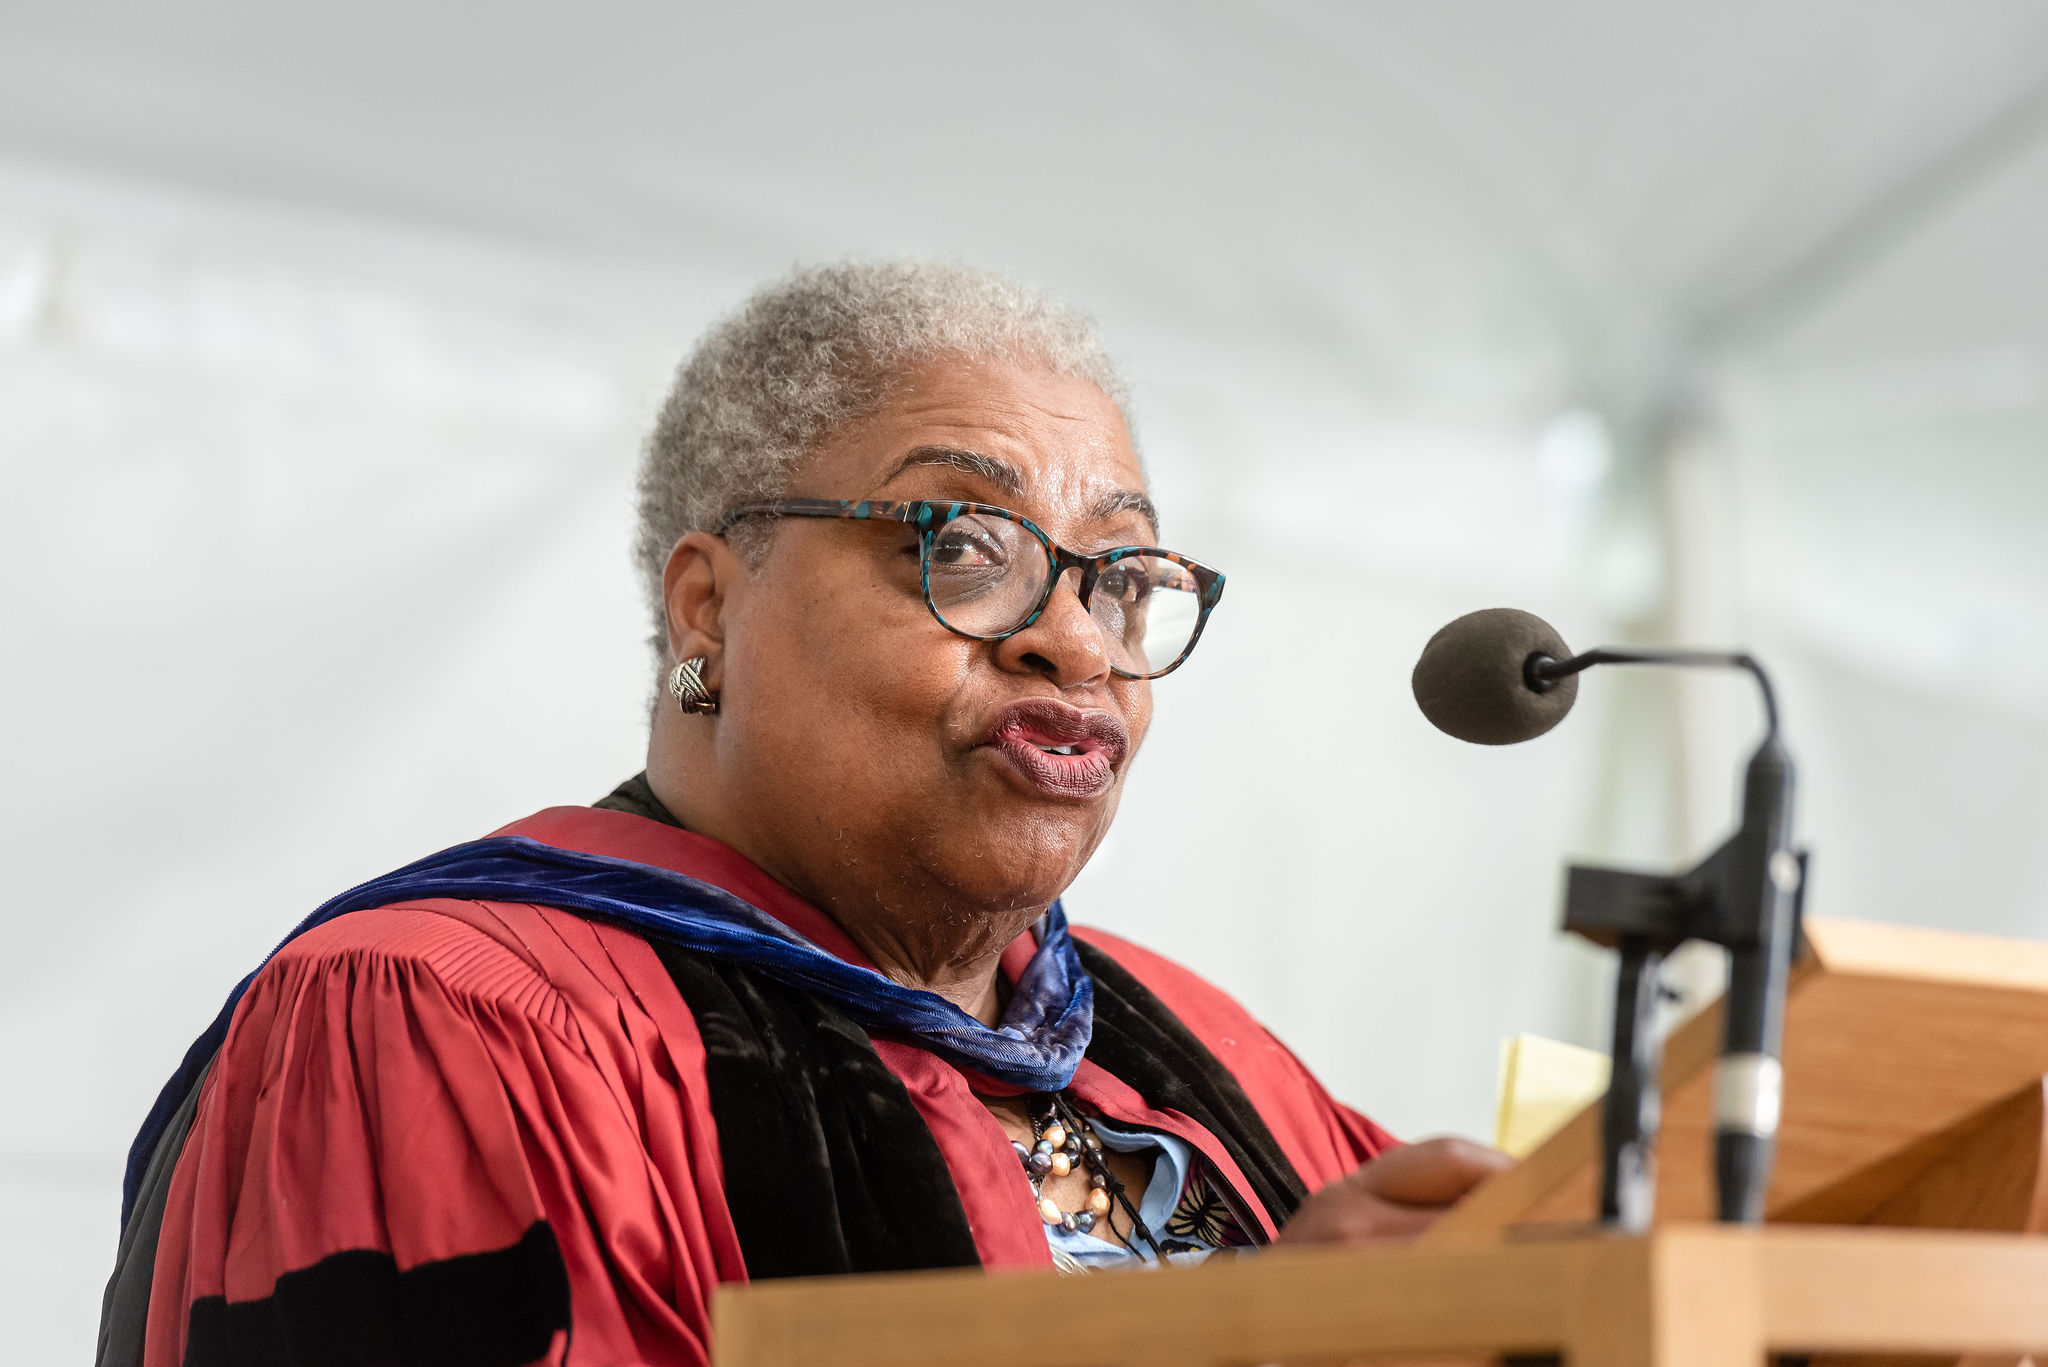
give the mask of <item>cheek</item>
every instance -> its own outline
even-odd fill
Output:
[[[795,574],[772,592],[755,594],[734,632],[729,680],[734,706],[751,714],[742,728],[751,750],[760,742],[789,761],[812,766],[817,782],[844,782],[878,770],[894,774],[938,762],[943,718],[969,667],[974,644],[941,629],[919,599],[890,584],[849,584],[826,576]]]
[[[1152,681],[1148,680],[1119,680],[1113,687],[1123,719],[1129,731],[1131,761],[1135,759],[1149,730],[1153,709]],[[1125,768],[1127,773],[1129,765],[1127,760]]]

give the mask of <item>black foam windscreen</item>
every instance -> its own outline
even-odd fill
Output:
[[[1528,685],[1524,671],[1530,656],[1540,654],[1562,661],[1572,654],[1556,631],[1539,617],[1507,607],[1470,612],[1443,627],[1428,641],[1412,673],[1411,684],[1418,705],[1433,725],[1455,738],[1482,745],[1510,745],[1544,734],[1562,720],[1575,702],[1577,677],[1568,675],[1540,693]]]

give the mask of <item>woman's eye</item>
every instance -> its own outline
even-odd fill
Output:
[[[1150,596],[1152,585],[1149,578],[1141,567],[1113,566],[1102,571],[1097,583],[1097,592],[1107,594],[1119,601],[1142,601]]]
[[[994,566],[1003,562],[1002,548],[992,539],[949,528],[936,539],[933,545],[930,559],[933,564],[953,566]]]

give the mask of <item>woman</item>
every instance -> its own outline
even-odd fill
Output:
[[[1215,570],[1163,550],[1114,372],[1087,324],[1035,295],[969,269],[910,264],[812,270],[765,291],[708,336],[682,370],[646,451],[639,537],[664,680],[644,772],[592,808],[554,808],[352,891],[321,909],[240,990],[167,1088],[131,1159],[121,1260],[108,1291],[101,1360],[124,1363],[703,1363],[709,1297],[720,1281],[955,1265],[1064,1267],[1196,1259],[1243,1244],[1411,1233],[1503,1160],[1452,1140],[1405,1148],[1338,1103],[1235,1002],[1166,960],[1102,933],[1070,934],[1057,900],[1103,838],[1151,717],[1151,682],[1184,663],[1224,588]]]

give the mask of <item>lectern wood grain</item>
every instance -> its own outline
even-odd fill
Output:
[[[1913,1146],[1899,1159],[1885,1160],[1809,1200],[1782,1218],[1895,1227],[1962,1229],[2040,1234],[2048,1223],[2048,1080],[2040,1079],[1961,1126]],[[1812,1367],[2023,1367],[2025,1360],[2011,1356],[1915,1357],[1828,1354],[1812,1358]]]
[[[1039,1367],[1050,1358],[1075,1367],[1165,1364],[1218,1367],[1402,1353],[1557,1351],[1574,1367],[1758,1367],[1769,1352],[2040,1352],[2048,1347],[2048,1240],[2023,1236],[1795,1227],[1745,1228],[1678,1224],[1634,1240],[1602,1236],[1463,1241],[1353,1249],[1276,1250],[1193,1269],[1067,1277],[956,1272],[778,1282],[721,1291],[714,1306],[716,1367]],[[1086,1334],[1060,1334],[1058,1325],[1086,1324]]]
[[[1838,1221],[1897,1227],[1930,1227],[2039,1234],[2048,1226],[2048,1079],[2037,1079],[1972,1124],[1910,1180],[1901,1183],[1866,1213]]]

